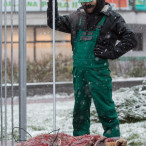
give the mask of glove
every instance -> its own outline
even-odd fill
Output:
[[[113,52],[110,48],[110,50],[106,47],[99,45],[98,44],[94,50],[94,53],[96,57],[99,57],[105,59],[115,59],[114,56]]]
[[[49,0],[47,3],[49,11],[53,12],[51,11],[53,11],[52,5],[53,7],[52,2],[53,4],[53,0]],[[57,0],[55,0],[55,11],[58,12],[58,7]]]

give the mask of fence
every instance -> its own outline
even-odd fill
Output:
[[[14,144],[13,133],[14,135],[13,130],[15,126],[14,121],[14,103],[13,105],[14,97],[13,76],[13,26],[14,3],[14,0],[11,0],[11,67],[9,68],[7,66],[7,12],[8,14],[7,7],[7,0],[0,0],[0,99],[1,129],[1,136],[0,140],[1,142],[1,146],[7,146],[8,137],[7,134],[7,123],[9,122],[7,116],[7,69],[11,69],[11,129],[12,133],[11,144],[13,146]],[[19,24],[19,130],[19,140],[22,141],[26,140],[26,134],[25,132],[27,128],[26,113],[26,77],[26,26],[26,1],[22,0],[19,0],[19,7],[18,12],[19,18],[18,16]],[[53,28],[54,26],[53,33],[53,94],[54,98],[53,107],[54,107],[53,112],[53,125],[55,131],[56,129],[56,111],[55,84],[55,34],[55,20],[53,16]],[[3,74],[2,67],[2,62],[3,54],[4,53],[4,56],[5,67],[4,74],[4,82],[2,78]],[[54,11],[53,9],[53,14],[55,17],[55,4],[53,1],[53,5]],[[2,40],[4,40],[4,52],[3,51],[2,46]],[[4,35],[2,35],[2,30],[4,27]],[[2,6],[4,3],[4,10],[2,10]],[[25,130],[20,130],[23,129]]]

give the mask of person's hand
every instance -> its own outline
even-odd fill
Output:
[[[94,50],[94,53],[96,57],[99,57],[105,59],[113,59],[113,54],[111,48],[110,51],[107,47],[106,45],[106,47],[99,45],[98,44]]]

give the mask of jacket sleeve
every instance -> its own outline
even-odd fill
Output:
[[[121,15],[119,13],[116,18],[115,16],[115,21],[113,22],[112,29],[117,36],[119,41],[120,41],[113,49],[112,54],[112,58],[110,59],[114,59],[118,58],[124,54],[131,50],[137,46],[137,40],[134,33],[125,22]]]
[[[59,16],[58,9],[57,0],[55,0],[55,28],[56,30],[68,33],[71,33],[70,19],[70,15]],[[47,23],[50,28],[53,28],[53,14],[52,1],[54,0],[49,0],[48,4],[47,15]]]

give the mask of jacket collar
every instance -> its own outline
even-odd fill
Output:
[[[110,11],[112,10],[112,6],[108,3],[107,2],[103,8],[100,13],[102,13],[108,16],[110,15]]]

